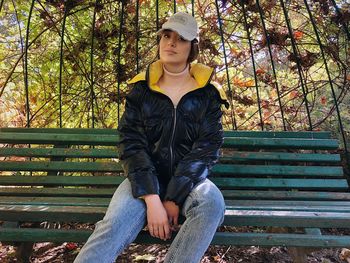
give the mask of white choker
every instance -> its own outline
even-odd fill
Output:
[[[170,76],[177,77],[182,76],[187,74],[185,73],[188,73],[189,68],[189,64],[187,64],[186,68],[182,71],[178,73],[174,73],[167,70],[163,64],[163,68],[164,72]]]

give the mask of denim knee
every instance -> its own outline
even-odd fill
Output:
[[[224,220],[225,208],[225,202],[221,192],[216,186],[215,184],[210,181],[211,180],[206,179],[205,181],[197,185],[192,191],[190,195],[192,195],[193,202],[197,203],[198,207],[197,207],[202,215],[209,217],[213,219],[217,219],[218,225],[222,224]]]

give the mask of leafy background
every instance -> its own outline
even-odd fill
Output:
[[[10,126],[23,127],[79,127],[116,128],[123,109],[125,94],[130,90],[125,81],[144,69],[156,58],[157,48],[156,30],[174,10],[174,1],[135,0],[131,1],[96,0],[36,0],[30,17],[31,0],[2,0],[0,18],[0,127]],[[296,0],[284,1],[270,0],[194,1],[193,11],[191,1],[176,0],[176,11],[193,12],[200,26],[200,62],[216,68],[215,81],[222,85],[230,100],[231,106],[224,114],[223,122],[225,129],[254,130],[309,130],[311,125],[313,130],[330,130],[341,139],[340,120],[343,127],[346,141],[350,141],[350,97],[349,92],[350,74],[349,70],[350,58],[349,36],[350,4],[348,0],[336,1],[340,14],[335,10],[333,1],[323,0]],[[323,58],[307,6],[315,23],[324,54]],[[291,27],[291,35],[287,25],[282,2],[287,13]],[[268,41],[264,29],[264,25],[268,33],[271,51],[270,57]],[[297,54],[293,53],[292,40],[296,45]],[[336,110],[336,102],[339,108],[339,117]],[[298,71],[297,60],[301,64]],[[29,48],[26,53],[26,40]],[[329,70],[330,82],[327,74]]]

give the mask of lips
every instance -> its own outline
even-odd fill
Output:
[[[171,50],[164,50],[164,52],[171,54],[177,54],[175,51]]]

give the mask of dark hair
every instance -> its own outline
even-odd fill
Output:
[[[199,44],[197,40],[195,39],[191,41],[191,48],[188,59],[187,60],[188,63],[190,63],[197,59],[197,58],[199,54]]]

